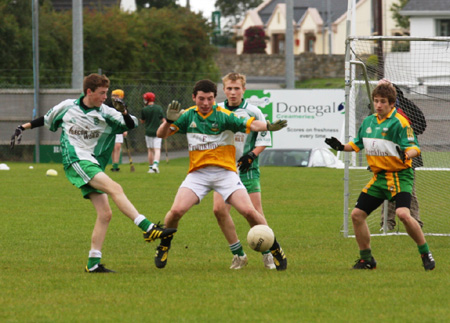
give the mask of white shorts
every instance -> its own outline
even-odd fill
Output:
[[[123,143],[124,138],[123,135],[124,134],[116,134],[115,143]]]
[[[145,139],[147,148],[161,148],[162,138],[154,137],[145,136]]]
[[[184,187],[191,189],[196,194],[199,199],[199,203],[211,190],[213,190],[220,194],[223,198],[225,202],[234,191],[241,189],[246,189],[239,177],[235,172],[219,167],[213,166],[202,168],[191,173],[189,173],[179,188]]]

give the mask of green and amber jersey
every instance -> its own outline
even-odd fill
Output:
[[[204,115],[200,113],[198,107],[194,106],[186,110],[171,126],[172,134],[177,133],[187,134],[188,146],[190,160],[189,173],[204,167],[211,166],[221,167],[236,172],[236,160],[235,156],[236,152],[234,136],[235,132],[242,132],[249,133],[251,124],[255,118],[241,118],[227,109],[214,105],[212,109],[208,114]]]
[[[407,168],[411,168],[412,160],[408,160],[403,163],[396,148],[398,146],[405,151],[415,149],[420,155],[420,148],[416,137],[408,121],[393,108],[391,112],[384,119],[379,120],[376,113],[365,118],[359,130],[356,138],[349,143],[356,152],[365,149],[366,158],[371,169],[375,174],[382,171],[391,172],[398,172]]]

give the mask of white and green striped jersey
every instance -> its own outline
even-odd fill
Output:
[[[255,132],[251,131],[250,133],[239,132],[235,134],[236,160],[238,160],[244,155],[251,151],[256,147],[261,146],[267,147],[272,146],[272,142],[270,132],[265,131],[263,132]],[[266,120],[261,110],[256,106],[249,104],[244,98],[242,102],[237,108],[229,107],[227,100],[224,102],[218,103],[218,106],[221,106],[233,112],[240,117],[247,119],[253,117],[257,120],[264,121]],[[258,158],[256,158],[252,165],[250,169],[259,169]]]
[[[86,109],[79,105],[84,96],[81,96],[78,100],[74,99],[68,99],[58,104],[48,111],[44,118],[44,125],[50,130],[56,132],[60,127],[62,130],[60,139],[63,165],[66,170],[73,163],[82,160],[87,160],[99,165],[104,169],[108,163],[115,143],[115,135],[123,132],[129,130],[126,125],[122,114],[116,110],[104,104],[99,107]],[[136,128],[138,125],[138,121],[136,117],[131,116]]]

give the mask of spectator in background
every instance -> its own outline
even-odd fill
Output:
[[[410,100],[404,97],[403,93],[399,87],[386,79],[382,79],[377,84],[387,83],[391,83],[395,88],[397,92],[397,98],[395,104],[397,111],[408,120],[416,136],[422,134],[425,130],[427,125],[425,117],[419,107]],[[411,216],[416,219],[420,226],[423,227],[423,222],[421,222],[419,205],[415,190],[415,170],[414,172],[414,179],[411,197],[411,207],[410,205]],[[387,230],[389,231],[394,230],[396,225],[395,216],[395,202],[388,202],[387,225]],[[422,154],[412,160],[412,165],[413,171],[417,167],[423,166]],[[384,205],[383,203],[381,214],[381,228],[383,228],[384,216]]]
[[[124,138],[125,137],[127,136],[127,132],[122,133],[124,134],[117,134],[115,140],[115,144],[114,149],[112,153],[112,166],[111,170],[112,172],[116,172],[120,171],[119,165],[120,161],[120,157],[121,149]],[[111,97],[112,100],[117,99],[124,99],[124,91],[120,89],[117,89],[113,91],[112,90]],[[112,103],[110,106],[112,107]]]
[[[145,106],[141,111],[141,115],[140,122],[145,125],[145,139],[148,152],[148,156],[149,168],[148,173],[159,173],[159,162],[160,158],[161,148],[162,139],[157,137],[156,133],[159,127],[165,118],[164,112],[161,106],[154,104],[155,100],[155,94],[151,92],[147,92],[143,94],[143,99]]]

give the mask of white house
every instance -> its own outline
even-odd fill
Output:
[[[294,0],[294,22],[294,55],[310,52],[318,54],[345,54],[346,19],[348,0]],[[283,54],[285,49],[286,9],[285,0],[266,0],[256,8],[247,12],[244,18],[235,28],[235,32],[238,39],[236,49],[237,54],[243,54],[244,34],[246,29],[252,26],[262,26],[269,38],[266,49],[267,54]],[[356,7],[356,35],[369,36],[374,34],[374,20],[375,0],[358,0]],[[390,9],[393,3],[399,0],[382,0],[382,7],[383,35],[394,35],[402,32],[395,24]]]

